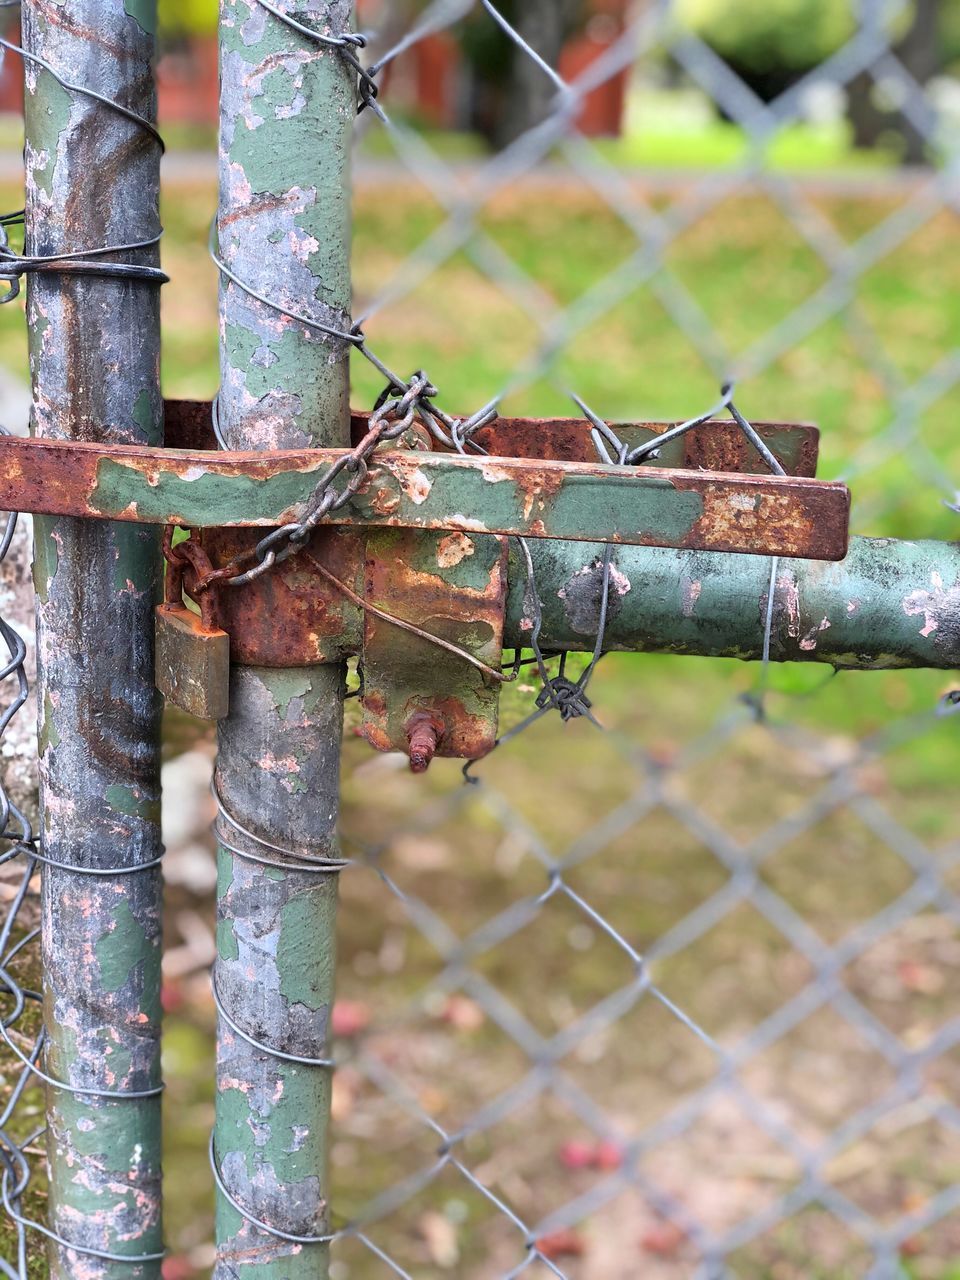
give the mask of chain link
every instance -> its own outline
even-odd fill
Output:
[[[767,708],[778,564],[756,622],[765,639],[758,689],[719,713],[684,670],[676,705],[702,700],[703,733],[665,722],[636,735],[610,731],[586,774],[579,832],[544,835],[553,797],[580,772],[549,762],[521,796],[492,766],[482,787],[416,797],[389,842],[371,842],[355,816],[351,860],[299,869],[322,875],[371,871],[389,900],[382,956],[364,952],[342,966],[348,995],[367,990],[371,964],[392,975],[398,948],[409,953],[399,997],[375,1013],[373,1034],[337,1046],[352,1114],[344,1125],[346,1154],[360,1166],[370,1143],[369,1203],[334,1238],[359,1242],[389,1275],[418,1274],[431,1225],[474,1236],[450,1268],[464,1275],[603,1274],[585,1231],[630,1271],[722,1280],[752,1270],[802,1277],[825,1268],[865,1280],[944,1274],[955,1254],[958,1181],[940,1146],[960,1128],[952,1091],[960,1024],[936,984],[950,973],[947,941],[931,963],[917,961],[906,931],[928,944],[937,921],[956,928],[956,841],[941,798],[922,818],[890,812],[883,778],[919,777],[911,751],[929,733],[958,725],[960,692],[939,692],[928,710],[899,714],[897,674],[870,703],[869,732],[839,728],[829,707],[815,720],[816,690],[793,723],[783,690]],[[800,243],[824,263],[824,285],[777,320],[736,362],[756,380],[796,348],[795,386],[819,377],[819,328],[837,322],[869,401],[887,395],[893,427],[849,449],[853,472],[891,460],[957,499],[919,426],[927,405],[955,388],[960,367],[948,352],[914,383],[890,358],[855,296],[862,279],[954,198],[948,175],[919,180],[889,217],[876,201],[862,242],[843,245],[802,183],[758,169],[774,138],[803,115],[805,92],[873,73],[908,105],[923,94],[899,62],[874,0],[865,0],[856,34],[825,64],[768,106],[696,35],[663,26],[670,5],[651,4],[580,81],[566,83],[493,2],[481,9],[558,94],[548,117],[471,176],[475,200],[450,200],[448,238],[422,257],[424,276],[470,238],[481,271],[523,310],[543,344],[509,386],[547,375],[552,355],[601,314],[643,285],[719,379],[733,363],[698,300],[672,268],[671,246],[722,200],[746,193],[783,212]],[[741,173],[684,180],[682,198],[644,203],[633,182],[574,133],[575,104],[656,45],[747,136],[750,154]],[[476,210],[509,181],[560,155],[568,184],[588,186],[637,235],[638,251],[566,312],[540,290],[531,309],[525,274],[481,227]],[[495,414],[499,396],[468,420],[444,414],[426,375],[398,378],[368,346],[361,323],[326,328],[255,293],[219,262],[222,275],[282,314],[358,351],[388,382],[363,441],[323,475],[301,517],[222,570],[191,560],[209,586],[247,582],[303,547],[311,529],[351,500],[382,447],[422,429],[442,448],[479,451],[474,433]],[[584,674],[540,647],[542,607],[528,545],[517,540],[533,632],[511,670],[534,669],[541,680],[532,712],[503,742],[553,710],[563,722],[603,721],[593,675],[602,656],[617,550],[597,548],[595,646]],[[424,35],[466,17],[473,3],[432,3],[394,48],[364,71],[365,36],[326,37],[260,0],[271,15],[342,56],[357,78],[358,109],[387,123],[412,182],[436,192],[464,184],[401,120],[388,120],[376,84],[381,70]],[[38,999],[13,974],[35,933],[16,934],[41,858],[31,826],[0,793],[7,858],[24,857],[25,876],[0,933],[0,971],[8,1035]],[[20,1259],[0,1263],[4,1276],[25,1280],[27,1141],[9,1131],[43,1048],[16,1040],[26,1059],[0,1118],[4,1197],[16,1226]],[[610,464],[641,465],[711,415],[728,413],[775,472],[776,462],[725,386],[718,405],[632,452],[581,398],[599,456]],[[470,816],[496,882],[486,899],[477,862],[470,911],[457,910],[442,860],[451,819]],[[296,855],[237,829],[218,803],[218,834],[228,849],[263,866],[288,869]],[[866,842],[864,861],[828,830],[812,867],[777,871],[780,856],[814,849],[809,832],[840,819]],[[22,641],[0,622],[11,660],[0,673],[16,690],[0,732],[25,697]],[[704,773],[712,770],[745,790],[736,821],[721,811]],[[833,1169],[852,1152],[868,1165],[868,1193],[858,1197]],[[0,276],[12,283],[41,264],[8,251],[3,231]],[[854,970],[881,949],[875,990],[858,986]],[[480,1032],[456,1026],[455,997],[485,1022]],[[421,948],[439,961],[411,1002]],[[899,1165],[888,1149],[909,1140],[914,1126],[928,1134]],[[521,1126],[542,1098],[551,1109],[532,1139]],[[536,1010],[525,1008],[521,978],[535,970]],[[763,277],[746,258],[736,265],[745,290]],[[365,812],[371,792],[369,765],[353,785]],[[401,1148],[405,1166],[393,1181],[385,1146]],[[252,1222],[225,1179],[210,1152],[222,1193]],[[769,809],[751,808],[750,787],[770,790]],[[919,1171],[937,1184],[925,1200],[914,1193]],[[343,899],[361,926],[369,898]],[[916,1014],[903,1035],[889,1009]],[[327,1057],[302,1060],[305,1069],[332,1070]],[[847,871],[846,890],[836,894],[829,876]],[[386,812],[393,786],[372,789]],[[718,1188],[725,1159],[734,1158],[732,1178]],[[686,966],[678,995],[671,963]],[[663,823],[671,863],[660,862]]]

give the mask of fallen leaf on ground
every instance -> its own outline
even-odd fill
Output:
[[[586,1244],[581,1234],[573,1229],[564,1229],[540,1238],[536,1242],[536,1249],[548,1260],[553,1261],[566,1257],[582,1257],[586,1252]]]
[[[428,1211],[421,1216],[419,1223],[419,1230],[426,1244],[430,1258],[434,1265],[446,1270],[456,1266],[460,1258],[456,1227],[445,1215],[435,1211]]]
[[[361,1002],[345,1000],[335,1002],[332,1012],[331,1023],[334,1036],[348,1038],[357,1035],[368,1027],[371,1017],[370,1007]]]
[[[654,1255],[666,1257],[675,1254],[683,1244],[686,1238],[681,1228],[674,1223],[662,1222],[652,1226],[641,1236],[640,1245],[643,1250]]]

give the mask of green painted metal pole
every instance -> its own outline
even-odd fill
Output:
[[[818,661],[849,669],[960,668],[960,544],[852,538],[847,559],[833,563],[783,559],[778,563],[770,655],[774,661]],[[771,562],[758,557],[631,547],[616,548],[605,645],[611,649],[750,659],[762,658]],[[540,642],[547,651],[589,650],[595,641],[601,589],[603,548],[595,545],[528,540],[544,616]],[[532,611],[526,591],[527,576],[520,557],[512,554],[505,645],[528,644]]]
[[[87,871],[44,869],[42,899],[45,1072],[82,1093],[52,1085],[47,1088],[49,1227],[77,1249],[52,1244],[47,1259],[53,1280],[160,1280],[160,1261],[114,1262],[97,1254],[139,1259],[162,1250],[160,1166],[160,870],[132,871],[159,858],[159,700],[153,680],[153,615],[158,579],[159,538],[150,528],[61,518],[37,518],[35,557],[42,847],[46,857]],[[30,277],[28,293],[34,432],[41,437],[149,444],[161,443],[159,292],[156,282],[46,271]],[[89,96],[62,87],[49,72],[26,63],[26,247],[29,254],[46,255],[147,241],[158,235],[159,144],[149,129]],[[87,86],[149,120],[156,114],[153,72],[155,5],[152,0],[64,0],[54,8],[26,0],[23,13],[24,46],[72,84]],[[110,255],[114,262],[156,267],[157,249],[152,247]]]
[[[219,1177],[215,1280],[250,1274],[260,1280],[321,1280],[328,1275],[328,1244],[304,1243],[329,1231],[326,1175],[331,1076],[326,1065],[334,980],[338,801],[344,674],[340,664],[282,671],[235,666],[231,681],[231,714],[220,726],[218,944],[214,986],[221,1011],[218,1029],[218,1085],[213,1154]],[[253,0],[221,0],[220,254],[229,271],[267,299],[341,331],[350,325],[350,147],[356,108],[356,83],[340,53],[298,33]],[[347,346],[295,322],[224,277],[221,293],[221,433],[231,448],[262,450],[349,444]],[[351,29],[350,0],[313,0],[294,6],[280,2],[300,23],[334,37]]]

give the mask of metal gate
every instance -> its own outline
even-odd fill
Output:
[[[864,301],[867,275],[940,217],[956,230],[955,147],[907,65],[908,7],[863,1],[836,53],[766,104],[671,4],[643,4],[604,25],[586,69],[566,78],[537,52],[547,34],[510,6],[436,0],[383,49],[357,34],[349,0],[319,0],[295,10],[259,0],[224,0],[221,13],[220,201],[210,247],[220,275],[220,390],[212,406],[160,398],[159,187],[151,5],[23,3],[27,172],[23,251],[8,247],[18,216],[5,217],[2,271],[12,301],[26,279],[34,437],[0,443],[0,506],[35,514],[40,824],[7,801],[5,835],[27,869],[3,924],[4,1042],[21,1067],[2,1119],[3,1199],[18,1242],[6,1274],[51,1276],[162,1275],[160,688],[170,701],[217,722],[217,1112],[208,1154],[216,1198],[215,1276],[532,1275],[951,1275],[958,1197],[950,1059],[959,1037],[943,974],[956,945],[955,842],[930,779],[955,750],[957,696],[948,678],[960,648],[960,554],[952,536],[956,498],[949,435],[930,412],[957,384],[954,340],[920,323],[931,353],[891,357],[885,322]],[[540,106],[496,155],[454,170],[390,109],[389,69],[415,46],[468,22],[508,43],[513,77],[535,77]],[[846,85],[872,76],[924,148],[926,168],[890,178],[895,207],[845,239],[809,186],[779,169],[775,148],[818,86]],[[741,129],[739,163],[651,197],[583,131],[585,102],[657,48]],[[545,379],[567,394],[579,342],[615,343],[619,309],[640,289],[723,387],[715,404],[681,422],[626,421],[574,384],[572,416],[533,419],[502,408]],[[409,373],[404,342],[376,320],[419,305],[458,255],[507,297],[524,326],[485,402],[463,417],[436,349]],[[567,302],[546,296],[483,219],[492,202],[523,179],[544,207],[581,188],[625,230],[632,248]],[[819,263],[820,284],[757,332],[751,254],[729,278],[729,324],[672,257],[684,234],[745,191],[784,221],[777,255],[804,251]],[[415,185],[439,204],[437,220],[362,314],[351,297],[351,154],[358,110],[363,130],[386,130],[393,159],[372,173],[380,203]],[[758,405],[767,371],[799,349],[786,381],[807,406],[840,334],[873,402],[841,481],[817,479],[820,451],[837,450],[811,426],[747,418],[730,373]],[[693,708],[645,686],[643,666],[629,667],[640,708],[623,691],[625,652],[756,660],[760,677],[730,702],[711,671]],[[333,1024],[338,883],[365,887],[345,891],[349,966],[339,990],[366,989],[371,1026]],[[829,728],[851,670],[931,672],[863,698],[840,735]],[[359,737],[387,756],[348,776],[345,845],[338,834],[344,699]],[[892,493],[896,528],[922,540],[849,537],[849,481],[870,526]],[[27,699],[24,639],[4,623],[12,698],[3,725]],[[509,760],[530,732],[544,756],[536,787],[512,785]],[[806,874],[789,854],[820,826],[837,847]],[[349,1157],[329,1124],[337,1068],[345,1081]],[[401,949],[402,961],[370,960],[372,918]],[[773,673],[777,662],[826,664],[829,683]],[[19,967],[40,935],[43,991],[30,988]],[[581,781],[590,792],[580,817],[568,818],[562,796]],[[564,722],[572,736],[566,764],[546,745]],[[33,1211],[42,1148],[46,1155],[46,1212]],[[384,390],[351,411],[350,367],[359,386]],[[422,778],[399,790],[398,752]],[[25,907],[41,874],[40,925]],[[459,874],[449,840],[472,843]],[[619,357],[644,376],[642,346]],[[847,1075],[838,1097],[816,1072]],[[27,1115],[42,1085],[44,1124]],[[446,323],[469,318],[444,298]]]

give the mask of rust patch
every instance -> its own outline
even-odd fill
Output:
[[[440,569],[452,568],[459,564],[466,558],[475,554],[475,544],[471,538],[461,533],[454,533],[441,539],[437,546],[437,562]]]
[[[686,477],[670,477],[677,490],[694,490],[702,496],[703,514],[679,543],[680,547],[839,561],[846,555],[849,533],[849,494],[843,485],[817,484],[805,479],[782,478],[765,482],[758,479],[733,487],[720,476],[713,480],[708,474],[695,484]]]
[[[477,433],[474,438],[491,456],[594,463],[598,458],[590,434],[590,424],[579,418],[538,419],[530,418],[501,418]],[[695,470],[767,475],[767,468],[734,422],[712,419],[667,448],[674,450],[660,463]],[[819,430],[810,424],[754,422],[755,428],[791,475],[815,477],[819,450]],[[165,438],[169,447],[184,449],[218,449],[208,402],[169,400],[165,402]],[[645,422],[630,424],[613,422],[612,427],[632,446],[651,440],[679,424],[672,422]],[[369,429],[369,414],[355,411],[351,418],[352,443],[357,445]],[[441,447],[430,439],[428,447],[436,451]]]
[[[231,658],[234,663],[273,668],[288,668],[341,661],[360,650],[362,631],[361,611],[311,568],[311,561],[320,561],[339,579],[362,591],[363,535],[343,530],[321,529],[316,532],[304,550],[238,590],[225,587],[218,592],[218,616],[221,627],[229,633]],[[216,566],[223,565],[258,541],[262,533],[252,530],[205,530],[201,541]]]
[[[428,755],[470,759],[486,754],[496,742],[499,684],[456,653],[441,649],[428,638],[434,636],[496,669],[501,664],[506,595],[507,540],[490,537],[475,541],[459,533],[448,537],[412,530],[372,531],[366,544],[365,597],[373,606],[422,630],[423,636],[414,635],[369,611],[365,615],[362,657],[364,672],[363,735],[375,749],[410,753],[415,744],[421,761]],[[411,733],[423,728],[423,741],[412,742]],[[430,742],[426,742],[426,725],[431,725]],[[414,564],[431,566],[430,571],[414,568]]]
[[[403,491],[412,503],[417,506],[422,505],[428,498],[433,484],[422,470],[416,455],[399,452],[393,455],[394,461],[393,472]],[[395,505],[399,506],[399,496]]]

